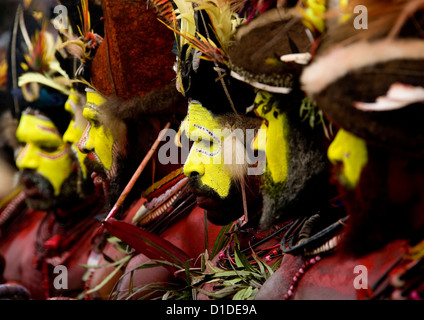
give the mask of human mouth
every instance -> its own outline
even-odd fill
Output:
[[[202,208],[202,209],[209,210],[217,209],[219,208],[219,204],[213,199],[209,197],[202,195],[197,195],[196,201],[197,201],[198,206]]]
[[[90,176],[93,180],[93,183],[97,186],[103,184],[103,179],[100,174],[94,171],[95,172],[92,172]]]
[[[24,176],[21,179],[21,181],[23,185],[23,190],[26,196],[29,197],[34,197],[38,195],[39,195],[40,191],[38,186],[37,185],[31,178]]]

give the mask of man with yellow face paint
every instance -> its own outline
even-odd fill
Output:
[[[30,210],[26,213],[26,217],[30,222],[29,232],[33,226],[42,231],[49,226],[42,234],[30,233],[34,238],[22,243],[7,237],[5,232],[2,244],[6,260],[5,278],[9,281],[18,281],[28,288],[33,299],[43,299],[61,294],[72,296],[79,290],[83,289],[82,277],[86,270],[77,264],[86,262],[91,246],[91,234],[99,224],[93,217],[103,211],[102,203],[97,201],[98,197],[93,195],[93,187],[89,188],[87,183],[83,189],[79,188],[81,181],[79,167],[76,160],[71,151],[71,145],[63,141],[61,132],[52,120],[44,115],[41,111],[28,108],[22,114],[16,133],[16,137],[21,146],[16,158],[16,164],[20,172],[20,181],[23,186],[23,193],[25,197],[25,203]],[[61,291],[54,287],[52,259],[63,256],[67,258],[59,258],[62,264],[68,267],[72,275],[67,278],[69,287]],[[21,246],[23,254],[21,258],[12,260],[17,246]],[[21,226],[18,222],[14,222],[6,234],[13,230],[17,233]],[[25,264],[25,274],[20,275],[17,266],[20,262]],[[34,246],[46,246],[42,251],[34,250]],[[35,264],[27,263],[24,259],[35,259]],[[42,282],[49,282],[46,286],[41,285]],[[38,212],[31,215],[31,210]],[[40,220],[33,220],[38,216]]]
[[[291,269],[287,270],[284,265],[289,264],[292,268],[292,263],[302,265],[311,253],[316,251],[329,252],[334,249],[333,241],[329,246],[326,242],[337,235],[341,227],[339,220],[345,217],[345,213],[341,205],[333,200],[337,198],[337,189],[329,183],[330,163],[325,155],[329,141],[319,111],[306,97],[300,86],[299,77],[311,58],[310,50],[313,45],[314,37],[318,37],[323,30],[315,24],[320,18],[312,23],[300,13],[307,8],[309,4],[314,5],[314,9],[326,9],[321,1],[298,2],[295,6],[287,2],[287,8],[271,8],[238,28],[235,38],[235,43],[229,52],[232,77],[247,82],[256,89],[256,96],[253,101],[253,107],[256,114],[262,121],[261,129],[253,144],[253,149],[265,151],[266,157],[266,167],[262,185],[263,208],[259,227],[265,230],[271,230],[277,226],[286,225],[278,239],[282,256],[281,267],[263,284],[255,299],[277,299],[285,288],[283,284],[286,278],[292,279]]]
[[[19,6],[17,11],[15,25],[19,26],[9,49],[9,54],[16,54],[16,60],[26,62],[19,65],[12,64],[11,75],[21,75],[13,85],[20,84],[12,92],[15,96],[15,104],[11,110],[18,123],[15,137],[21,146],[16,151],[16,165],[19,170],[19,182],[23,190],[4,207],[0,214],[0,225],[1,229],[0,250],[6,261],[4,276],[5,281],[19,283],[28,289],[32,299],[45,299],[56,296],[76,297],[83,289],[83,275],[87,270],[79,264],[86,263],[91,245],[91,235],[99,222],[94,218],[102,207],[98,202],[98,198],[89,193],[87,188],[79,188],[81,172],[76,158],[71,150],[71,141],[64,142],[63,136],[66,130],[75,128],[69,126],[70,114],[64,107],[66,95],[70,93],[70,80],[63,68],[73,64],[67,60],[58,63],[53,54],[46,54],[55,48],[47,41],[51,35],[35,21],[31,14]],[[67,271],[67,286],[55,286],[54,268],[61,264]],[[22,36],[28,32],[32,41],[32,47],[41,50],[34,53]],[[21,91],[24,85],[36,89],[30,97],[27,91]],[[53,76],[58,83],[54,84],[48,79]],[[67,131],[68,140],[74,133]],[[25,55],[27,51],[32,54]]]
[[[335,167],[334,172],[335,177],[341,185],[349,189],[354,189],[357,185],[364,167],[368,161],[368,155],[366,143],[365,141],[342,129],[340,129],[335,138],[329,147],[328,152],[328,158]]]
[[[336,189],[328,182],[330,164],[326,156],[328,142],[318,109],[309,102],[299,84],[299,77],[304,67],[309,62],[313,36],[319,36],[319,31],[305,26],[307,21],[300,13],[307,5],[302,3],[301,8],[288,4],[286,9],[273,8],[240,27],[235,35],[235,43],[229,52],[232,76],[249,84],[255,89],[256,96],[253,100],[253,108],[258,118],[262,119],[261,129],[252,146],[255,150],[260,150],[266,153],[266,168],[263,178],[262,194],[263,200],[263,210],[260,223],[261,228],[269,229],[277,223],[290,222],[298,225],[297,232],[301,230],[300,225],[313,216],[320,216],[321,221],[314,232],[324,229],[345,214],[340,210],[332,210],[332,199],[337,196]],[[293,239],[287,247],[287,243],[282,244],[283,252],[300,253],[304,250],[313,250],[323,239],[312,240],[313,233],[304,233],[301,240],[299,234],[287,236]],[[307,249],[304,244],[300,247],[296,245],[307,240],[311,238]]]
[[[215,115],[195,100],[190,100],[188,110],[188,114],[181,129],[192,144],[188,157],[184,164],[184,174],[189,177],[192,190],[197,194],[197,204],[207,212],[208,219],[213,223],[223,225],[235,220],[244,214],[243,201],[239,183],[246,184],[247,209],[254,217],[261,205],[259,194],[259,175],[247,176],[248,156],[246,149],[250,144],[248,138],[247,131],[251,131],[250,140],[254,137],[258,124],[257,118],[244,118],[242,122],[234,122],[234,115],[230,114],[224,115]],[[238,135],[245,136],[247,141],[241,142],[240,137],[236,137],[232,131],[231,124],[240,131]]]
[[[162,162],[158,151],[164,143],[162,140],[153,154],[149,154],[162,128],[168,125],[176,132],[186,110],[186,103],[175,87],[173,81],[175,75],[171,67],[174,60],[172,49],[174,38],[171,32],[159,22],[156,9],[143,1],[116,1],[104,0],[101,5],[103,10],[105,37],[96,49],[95,54],[85,66],[90,71],[86,93],[86,103],[82,113],[88,123],[78,145],[81,152],[87,154],[85,161],[88,171],[95,183],[103,186],[105,191],[105,209],[108,214],[115,207],[113,219],[123,220],[153,234],[161,236],[191,257],[196,257],[204,251],[204,212],[195,206],[195,197],[187,191],[187,179],[182,172],[182,165],[180,161],[170,163]],[[91,289],[88,296],[97,299],[108,299],[113,289],[120,297],[131,294],[132,286],[146,286],[146,291],[150,292],[148,285],[153,281],[174,282],[175,276],[163,267],[156,267],[148,270],[140,269],[119,279],[124,268],[131,268],[150,259],[142,252],[124,253],[106,241],[110,235],[106,227],[93,241],[94,245],[90,262],[100,266],[109,264],[104,258],[122,259],[126,254],[130,260],[100,291],[95,288],[113,271],[114,267],[96,268],[91,274],[87,287]],[[217,228],[207,224],[211,244]],[[146,165],[136,180],[132,178],[142,162]],[[117,203],[122,193],[125,197],[125,202]],[[86,41],[93,35],[80,38]],[[146,156],[150,157],[147,162],[142,161]]]
[[[69,146],[63,142],[61,135],[52,121],[38,112],[34,111],[30,109],[26,109],[22,114],[16,134],[17,139],[22,146],[17,155],[16,164],[21,173],[21,180],[24,186],[24,191],[28,199],[27,201],[29,206],[35,209],[43,210],[51,208],[57,205],[62,191],[63,184],[71,174],[72,170],[72,162],[69,152]]]
[[[97,92],[88,88],[86,90],[86,103],[82,112],[82,115],[86,121],[87,125],[84,130],[78,143],[78,147],[80,152],[87,156],[86,164],[92,173],[91,177],[93,178],[95,184],[102,184],[106,187],[109,181],[115,178],[117,173],[117,149],[120,143],[116,143],[110,128],[105,127],[104,122],[101,122],[101,106],[107,100]],[[121,154],[125,155],[125,150],[121,149]],[[125,132],[125,128],[123,124],[121,131]],[[119,139],[117,141],[124,141]]]
[[[305,70],[301,78],[303,86],[308,94],[325,114],[340,130],[328,149],[328,157],[333,165],[333,180],[340,190],[348,217],[336,248],[331,255],[311,255],[310,263],[299,278],[289,281],[279,280],[283,287],[280,299],[337,299],[414,300],[422,299],[424,292],[423,272],[424,214],[424,132],[421,120],[424,114],[423,93],[424,74],[420,71],[424,64],[424,55],[419,47],[423,46],[422,27],[414,23],[424,17],[423,10],[411,6],[412,1],[393,2],[388,9],[386,2],[370,1],[360,2],[368,8],[368,31],[354,29],[354,17],[331,28],[319,44],[314,60]],[[300,270],[303,265],[287,264],[286,269]],[[358,273],[367,273],[361,280],[357,277]],[[411,51],[422,53],[412,58]],[[397,51],[396,57],[388,54]]]
[[[84,163],[84,160],[87,155],[81,152],[77,146],[85,129],[87,125],[87,121],[85,119],[82,115],[82,110],[83,106],[81,101],[85,101],[82,96],[72,87],[71,92],[65,104],[65,110],[71,114],[72,118],[66,131],[63,136],[63,141],[69,143],[73,151],[78,162],[79,167],[81,171],[83,180],[87,178],[87,169]]]
[[[303,121],[299,115],[299,109],[303,95],[301,91],[294,89],[291,93],[282,95],[259,90],[254,103],[257,116],[263,119],[261,128],[265,137],[257,136],[254,142],[254,148],[260,149],[259,140],[266,155],[266,169],[263,188],[264,206],[262,218],[262,226],[267,229],[276,221],[302,217],[312,214],[327,207],[330,201],[336,194],[328,182],[329,176],[329,163],[326,157],[326,150],[327,142],[322,128],[317,123],[313,129],[307,121]]]

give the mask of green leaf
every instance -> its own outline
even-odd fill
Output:
[[[250,297],[253,291],[252,287],[248,287],[239,291],[233,296],[233,300],[245,300]]]
[[[121,240],[118,238],[113,236],[108,238],[107,237],[107,242],[112,243],[119,243]]]
[[[244,254],[240,252],[239,245],[236,235],[235,237],[235,244],[234,249],[235,259],[237,267],[244,268],[249,271],[254,272],[256,271],[254,269]],[[237,244],[236,242],[237,239]]]
[[[233,223],[230,223],[230,224],[223,226],[218,234],[216,239],[212,250],[211,255],[212,258],[216,256],[225,246],[228,243],[229,239],[226,234],[227,233],[233,228]]]
[[[79,264],[79,266],[90,269],[96,269],[109,267],[118,265],[122,263],[123,261],[125,262],[129,260],[130,255],[128,255],[119,260],[115,261],[111,263],[99,265],[95,265]]]
[[[227,271],[219,272],[214,274],[213,277],[223,277],[236,276],[241,277],[239,276],[244,276],[246,277],[252,275],[252,272],[245,270],[235,270],[231,271]]]
[[[244,279],[238,278],[230,280],[225,280],[223,283],[224,286],[233,286],[242,281]]]

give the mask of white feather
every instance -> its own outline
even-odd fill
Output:
[[[377,98],[375,103],[356,102],[352,105],[356,108],[363,111],[387,111],[400,109],[415,103],[424,102],[424,87],[415,87],[410,85],[406,85],[401,83],[393,83],[385,96],[381,96]]]

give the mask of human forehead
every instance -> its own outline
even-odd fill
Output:
[[[75,114],[77,110],[77,108],[79,101],[80,98],[79,97],[73,90],[72,93],[69,95],[64,107],[66,108],[64,109],[72,114]]]
[[[254,102],[255,108],[256,106],[255,112],[258,116],[266,118],[267,117],[272,113],[275,117],[275,113],[277,113],[277,117],[280,114],[278,106],[278,101],[273,94],[265,91],[258,91],[255,97]]]
[[[221,128],[220,123],[216,119],[211,112],[198,103],[190,103],[188,110],[188,114],[184,122],[185,126],[185,132],[188,138],[192,138],[194,136],[203,136],[207,138],[220,140],[219,136],[213,132]]]
[[[32,143],[40,145],[60,146],[63,143],[61,135],[52,121],[46,117],[40,115],[22,114],[16,133],[16,136],[19,141],[25,143]]]
[[[90,121],[91,120],[97,120],[99,115],[99,110],[88,104],[86,104],[83,109],[83,110],[82,114],[84,118]]]
[[[104,97],[97,92],[89,88],[85,88],[86,94],[86,103],[83,110],[83,115],[86,119],[90,120],[91,119],[97,119],[99,112],[100,114],[100,110],[99,108],[106,100]]]

